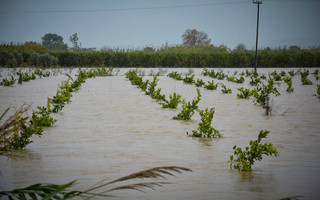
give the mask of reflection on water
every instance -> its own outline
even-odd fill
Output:
[[[55,126],[46,130],[41,138],[35,137],[34,141],[20,157],[13,160],[0,157],[0,191],[24,186],[39,182],[62,183],[77,179],[77,188],[84,189],[105,178],[111,180],[141,170],[158,166],[173,165],[191,168],[193,172],[180,175],[176,177],[169,177],[168,181],[173,183],[155,191],[147,190],[147,194],[134,191],[125,191],[114,193],[125,199],[276,199],[298,195],[303,196],[307,199],[320,199],[318,187],[320,183],[320,130],[319,126],[320,108],[319,100],[312,95],[316,92],[316,86],[301,86],[300,77],[293,77],[294,94],[286,94],[286,84],[279,86],[281,96],[273,98],[276,115],[269,117],[263,115],[264,111],[250,100],[236,99],[237,87],[250,87],[248,77],[244,85],[215,80],[216,83],[221,82],[233,90],[233,94],[222,94],[220,90],[210,91],[201,88],[202,99],[199,104],[200,109],[215,107],[216,110],[212,125],[224,135],[222,139],[193,139],[185,134],[196,128],[201,116],[197,114],[188,122],[171,120],[180,110],[162,109],[157,103],[134,86],[122,76],[128,69],[120,69],[120,76],[90,78],[72,98],[72,102],[64,107],[61,113],[52,115],[58,120]],[[32,107],[46,104],[47,97],[55,95],[58,83],[67,78],[64,74],[77,72],[63,69],[57,76],[39,79],[11,87],[0,87],[0,112],[11,106],[18,107],[24,103],[33,103]],[[232,148],[235,144],[241,147],[248,146],[249,140],[255,140],[261,128],[271,130],[266,142],[272,142],[280,153],[280,158],[267,157],[255,164],[252,172],[240,172],[229,168],[228,158],[233,152]],[[158,85],[166,96],[175,92],[180,94],[190,102],[196,95],[196,88],[192,85],[186,85],[181,81],[176,81],[161,75]],[[206,82],[213,79],[201,75],[201,69],[194,69],[196,79],[201,78]],[[157,69],[142,69],[141,73],[147,74],[156,73]],[[175,70],[186,73],[189,69],[166,69],[168,73]],[[312,82],[319,84],[312,75],[308,75]],[[260,69],[265,73],[275,69]],[[225,69],[224,72],[238,70],[242,69]],[[145,79],[153,78],[147,75]],[[0,74],[7,74],[4,70]]]

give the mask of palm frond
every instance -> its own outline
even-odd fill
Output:
[[[109,190],[108,190],[104,192],[109,192],[117,190],[136,190],[142,192],[146,192],[142,189],[149,188],[154,190],[157,187],[162,187],[162,185],[167,184],[171,184],[168,182],[146,182],[144,183],[139,183],[127,185],[125,185],[113,188]]]
[[[125,176],[110,182],[109,184],[117,182],[126,181],[126,180],[135,179],[140,178],[138,179],[149,178],[161,178],[166,179],[162,174],[173,176],[174,176],[174,174],[170,172],[176,172],[181,174],[183,170],[184,171],[193,171],[190,169],[181,167],[173,166],[164,166],[162,167],[158,167],[145,170]]]
[[[101,184],[101,182],[96,186],[88,189],[84,191],[80,191],[74,190],[70,191],[69,189],[75,184],[76,180],[70,182],[62,185],[38,183],[24,188],[17,189],[10,191],[0,191],[0,200],[2,197],[6,197],[9,199],[30,199],[35,200],[39,199],[48,200],[56,200],[69,199],[75,197],[80,197],[86,199],[90,199],[96,197],[114,197],[106,193],[119,190],[136,190],[142,192],[147,188],[154,189],[157,187],[160,187],[165,184],[170,184],[167,182],[151,182],[137,183],[119,186],[109,189],[108,189],[103,192],[93,192],[93,191],[111,184],[124,181],[136,179],[150,178],[152,179],[159,178],[166,179],[164,175],[176,176],[172,172],[180,173],[180,174],[184,171],[193,171],[190,169],[181,167],[173,166],[165,166],[163,167],[158,167],[146,170],[131,174],[107,183]]]
[[[160,178],[167,179],[162,175],[167,175],[174,176],[174,174],[170,172],[173,172],[182,173],[182,171],[192,171],[192,170],[187,168],[174,166],[165,166],[161,167],[158,167],[145,170],[122,177],[113,181],[93,187],[85,191],[86,192],[92,191],[114,183],[119,182],[135,179],[152,178],[152,179],[156,178]]]

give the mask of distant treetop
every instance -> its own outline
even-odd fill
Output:
[[[183,45],[187,47],[191,47],[206,46],[210,45],[211,39],[209,39],[207,34],[203,32],[200,32],[195,29],[188,29],[183,33],[182,37],[183,41]]]

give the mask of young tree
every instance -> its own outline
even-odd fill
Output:
[[[182,37],[183,41],[183,45],[187,47],[205,46],[206,46],[210,45],[211,39],[209,39],[207,34],[203,32],[200,32],[195,29],[188,29],[183,33]]]
[[[67,50],[68,47],[66,43],[65,45],[63,42],[63,37],[59,35],[51,33],[47,33],[41,38],[42,40],[42,44],[47,47],[51,50]]]
[[[73,49],[75,50],[79,50],[78,42],[78,38],[77,33],[75,33],[71,36],[70,36],[69,40],[73,45]]]

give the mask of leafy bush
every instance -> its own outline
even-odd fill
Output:
[[[0,49],[0,66],[13,68],[14,67],[19,67],[22,63],[23,59],[21,53],[17,52],[18,51],[13,51],[2,49]]]
[[[17,71],[17,75],[19,76],[18,80],[18,84],[22,84],[22,82],[27,82],[27,81],[36,79],[35,73],[32,73],[30,76],[28,72],[23,73],[23,71],[22,73],[20,69],[18,73]]]
[[[32,141],[30,138],[34,135],[41,135],[43,131],[43,129],[39,126],[34,125],[27,122],[28,118],[29,117],[24,117],[25,113],[26,113],[30,106],[29,106],[24,105],[17,110],[16,110],[14,114],[8,117],[6,121],[1,124],[0,129],[0,151],[4,151],[5,152],[13,150],[24,149],[27,145],[31,143]],[[10,109],[11,108],[9,108],[4,111],[0,118],[0,122]]]
[[[313,83],[308,79],[309,71],[310,70],[305,70],[302,72],[300,72],[301,77],[301,81],[302,85],[312,85]]]
[[[54,57],[54,56],[47,53],[43,54],[33,53],[29,58],[28,63],[30,64],[28,65],[35,66],[46,67],[50,67],[58,65],[58,58]]]
[[[221,93],[230,94],[232,93],[232,90],[231,89],[226,87],[223,83],[220,83],[221,87],[222,87],[221,91],[223,92]]]
[[[274,155],[275,157],[279,156],[279,154],[276,148],[271,143],[267,143],[261,144],[262,139],[267,137],[267,136],[270,131],[266,130],[261,130],[259,133],[258,138],[257,140],[249,142],[250,147],[245,147],[245,149],[242,149],[236,145],[233,147],[234,153],[234,155],[230,155],[230,168],[234,167],[234,168],[239,170],[240,171],[250,171],[256,160],[260,161],[261,159],[262,161],[262,155],[270,155],[270,156]]]
[[[169,98],[169,100],[165,100],[165,101],[160,103],[162,106],[162,108],[177,108],[178,105],[181,101],[181,95],[175,93],[174,92],[172,96],[170,93]]]
[[[292,77],[290,77],[286,76],[281,79],[286,83],[288,87],[287,87],[286,91],[290,93],[294,91],[294,88],[292,88]]]
[[[204,88],[208,89],[209,90],[216,90],[219,84],[220,83],[214,84],[214,83],[213,79],[210,83],[208,80],[208,82],[205,86],[204,84]]]
[[[268,99],[270,94],[276,94],[274,95],[279,96],[280,94],[274,85],[270,84],[267,85],[263,84],[261,85],[263,86],[258,86],[257,88],[252,90],[252,95],[255,99],[254,98],[254,102],[259,104],[263,106],[266,106],[267,100]]]
[[[167,76],[176,80],[183,80],[182,75],[182,73],[178,73],[177,71],[172,71],[174,72],[169,73]]]
[[[186,75],[184,79],[183,80],[184,83],[189,84],[193,84],[194,82],[194,75],[188,76]]]
[[[250,89],[245,89],[242,87],[241,87],[237,89],[241,92],[237,94],[238,99],[239,98],[243,98],[246,99],[250,98],[251,94],[252,96]]]
[[[49,99],[47,102],[47,107],[41,107],[39,106],[37,107],[38,111],[34,111],[32,114],[32,118],[30,121],[31,124],[36,126],[45,127],[52,127],[57,120],[52,118],[50,115],[51,113],[51,105]]]
[[[198,109],[198,105],[197,105],[201,99],[200,89],[198,87],[197,90],[197,97],[191,102],[186,102],[186,101],[183,97],[182,104],[182,109],[178,115],[173,117],[173,119],[178,120],[190,120],[194,113],[194,111]]]
[[[196,83],[195,81],[195,86],[200,87],[201,87],[206,83],[201,79],[197,79]]]
[[[260,82],[261,84],[261,79],[259,77],[255,76],[251,76],[250,79],[251,79],[249,83],[250,85],[255,86],[257,86]]]
[[[16,81],[12,75],[11,74],[11,78],[10,79],[4,78],[2,81],[1,83],[0,81],[0,85],[3,86],[10,86],[14,85]]]
[[[215,109],[213,108],[210,109],[210,111],[207,107],[205,110],[199,110],[199,113],[201,117],[201,122],[198,123],[198,127],[196,130],[192,130],[192,134],[189,134],[187,131],[187,135],[194,137],[220,137],[218,138],[222,137],[222,134],[217,130],[211,126],[214,113],[215,113]]]

